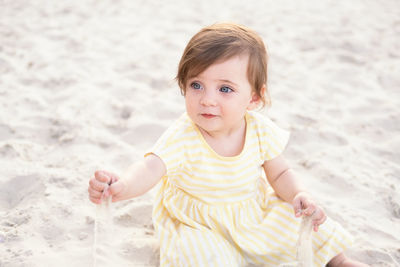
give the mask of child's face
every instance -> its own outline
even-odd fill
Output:
[[[221,62],[214,63],[196,77],[189,79],[187,84],[185,98],[187,112],[190,118],[203,130],[211,134],[227,134],[243,125],[246,110],[256,108],[259,98],[253,93],[247,77],[248,55],[240,55]]]

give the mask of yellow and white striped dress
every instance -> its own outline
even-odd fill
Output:
[[[166,165],[167,173],[161,180],[153,211],[153,222],[160,239],[160,266],[183,266],[245,266],[250,263],[265,266],[278,266],[282,263],[294,261],[296,256],[296,245],[300,220],[295,218],[292,206],[278,198],[266,181],[262,166],[264,162],[281,154],[288,140],[288,133],[277,126],[269,119],[255,112],[247,112],[246,117],[246,138],[244,148],[239,155],[232,157],[224,157],[219,155],[209,146],[196,126],[185,113],[162,135],[150,152],[160,157]],[[338,223],[328,219],[312,237],[315,266],[323,266],[334,256],[341,252],[351,244],[351,237]]]

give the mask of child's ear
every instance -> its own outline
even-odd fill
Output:
[[[250,110],[252,110],[258,107],[262,101],[261,97],[255,92],[252,92],[252,97],[250,101],[249,105],[247,109]],[[262,97],[265,94],[266,90],[266,86],[264,85],[261,89],[260,92]]]

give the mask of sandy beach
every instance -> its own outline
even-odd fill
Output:
[[[0,0],[0,267],[93,266],[94,227],[97,208],[87,198],[88,182],[95,170],[102,168],[119,174],[131,163],[141,158],[163,132],[184,110],[184,100],[174,79],[181,54],[190,37],[203,27],[216,22],[229,21],[243,24],[257,31],[265,41],[269,54],[269,87],[273,106],[260,111],[291,132],[291,139],[285,154],[299,177],[325,209],[328,215],[342,224],[355,237],[355,245],[347,254],[372,266],[400,266],[400,2],[396,0],[310,1],[222,1],[218,0],[170,1],[91,0],[51,1]],[[151,213],[154,191],[140,197],[112,205],[112,240],[102,245],[108,264],[100,261],[97,266],[158,266],[157,240],[152,224]]]

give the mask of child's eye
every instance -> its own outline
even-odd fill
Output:
[[[192,87],[192,88],[197,90],[202,88],[202,87],[199,83],[195,82],[193,82],[193,84],[192,82],[190,86]]]
[[[231,87],[224,86],[220,88],[220,92],[227,93],[234,91],[230,88]]]

